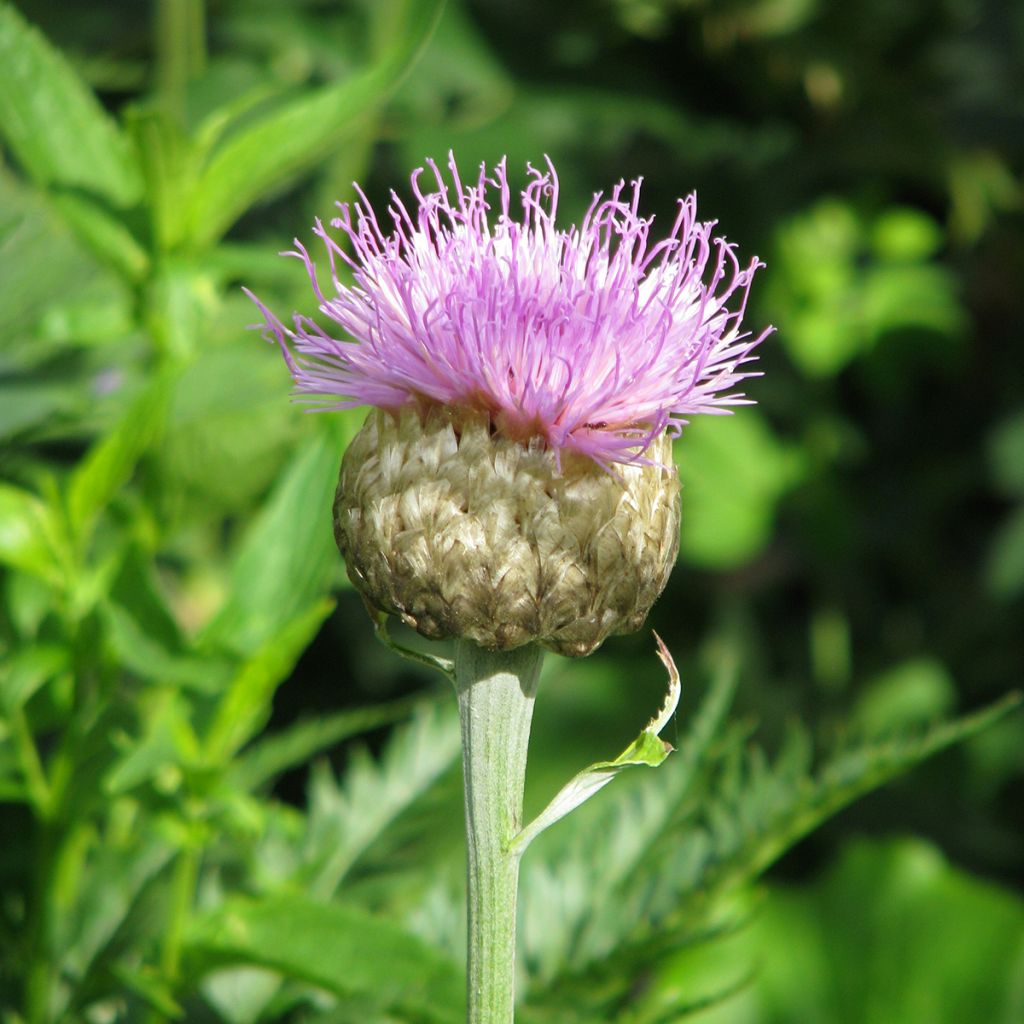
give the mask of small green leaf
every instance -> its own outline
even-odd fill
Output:
[[[24,705],[41,686],[68,667],[70,658],[66,649],[52,645],[34,645],[21,648],[0,667],[0,709],[9,714]]]
[[[444,0],[402,0],[401,14],[392,33],[393,44],[373,65],[347,79],[282,104],[254,124],[239,130],[218,148],[200,177],[188,217],[188,236],[203,246],[214,242],[250,206],[274,186],[307,169],[342,144],[367,118],[373,116],[393,89],[401,82],[429,39],[444,5]]]
[[[270,714],[273,694],[277,686],[288,674],[327,616],[333,610],[334,602],[323,598],[292,619],[285,622],[243,666],[224,694],[204,741],[204,754],[211,764],[220,764],[226,761],[262,728]]]
[[[54,204],[79,237],[99,259],[111,267],[129,282],[139,282],[144,278],[150,268],[150,259],[147,252],[122,221],[113,216],[98,204],[82,195],[68,192],[53,196]]]
[[[1006,599],[1014,597],[1024,591],[1024,504],[1020,504],[999,527],[993,539],[987,560],[985,576],[989,591],[998,597]]]
[[[333,536],[331,511],[342,447],[339,439],[326,432],[310,437],[284,472],[266,504],[245,535],[231,572],[231,585],[227,602],[208,628],[204,638],[245,654],[258,649],[281,625],[325,592],[341,566]]]
[[[133,205],[141,197],[141,180],[128,143],[87,86],[79,79],[60,53],[6,1],[0,4],[0,133],[27,172],[41,185],[84,189],[121,208]]]
[[[199,745],[191,720],[191,708],[180,692],[169,687],[163,689],[147,691],[138,701],[138,709],[145,722],[145,731],[141,739],[114,740],[122,749],[122,754],[113,762],[102,781],[103,792],[110,796],[120,795],[160,777],[176,786],[182,778],[182,769],[195,765],[199,758]]]
[[[254,901],[232,900],[213,913],[193,921],[186,939],[187,957],[202,970],[231,963],[252,964],[277,970],[289,977],[318,986],[342,998],[366,997],[379,1007],[424,1024],[461,1024],[464,1018],[463,976],[455,964],[431,947],[391,923],[353,908],[333,903],[317,903],[297,894],[287,894]]]
[[[236,759],[232,769],[232,778],[241,789],[252,790],[271,781],[286,770],[308,763],[315,755],[336,745],[346,739],[392,723],[408,715],[421,699],[407,698],[384,704],[335,713],[299,722],[285,730],[260,739]]]
[[[28,572],[56,585],[62,582],[60,553],[61,545],[58,524],[50,506],[29,492],[13,486],[0,483],[0,563]]]
[[[806,473],[805,455],[794,445],[779,439],[759,411],[744,408],[731,417],[701,417],[686,428],[674,452],[682,487],[681,556],[691,563],[714,569],[736,568],[754,557],[770,541],[777,503]]]
[[[135,402],[115,429],[92,447],[70,477],[67,499],[69,519],[74,533],[80,542],[86,541],[98,517],[124,483],[128,481],[138,461],[153,442],[163,427],[169,391],[169,379],[158,375],[155,380]]]
[[[669,674],[669,688],[661,708],[633,742],[614,760],[592,764],[570,780],[539,815],[519,832],[512,842],[512,847],[522,853],[536,836],[568,814],[602,789],[624,768],[634,766],[656,767],[664,762],[673,748],[660,738],[660,734],[676,712],[681,690],[679,674],[669,652],[655,632],[659,656]]]
[[[454,684],[456,680],[454,660],[415,650],[398,643],[391,638],[388,625],[389,615],[376,609],[368,602],[364,601],[365,606],[374,627],[376,637],[381,644],[399,656],[413,663],[439,672]]]

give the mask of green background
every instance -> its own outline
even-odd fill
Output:
[[[461,860],[458,777],[444,685],[380,647],[330,539],[330,503],[340,453],[362,415],[304,416],[290,401],[281,357],[258,339],[243,283],[284,314],[314,305],[300,264],[276,257],[360,181],[380,207],[424,159],[454,152],[464,170],[507,155],[513,175],[549,155],[560,173],[562,224],[578,218],[596,191],[642,174],[644,211],[670,223],[676,198],[696,189],[700,214],[768,267],[757,275],[745,323],[776,326],[748,389],[757,406],[693,423],[675,448],[684,489],[680,563],[649,621],[677,656],[684,698],[670,739],[713,765],[693,778],[636,773],[539,846],[524,882],[523,1020],[974,1024],[1024,1020],[1023,715],[1011,713],[800,839],[811,826],[918,755],[857,754],[826,777],[818,813],[804,819],[814,771],[800,744],[861,751],[860,742],[929,743],[927,723],[983,708],[1020,684],[1024,652],[1024,244],[1022,204],[1024,6],[988,0],[718,0],[407,0],[171,0],[133,4],[3,1],[0,8],[0,1009],[1,1020],[458,1021]],[[586,663],[550,659],[538,709],[527,802],[536,811],[571,772],[624,748],[661,701],[663,675],[649,633],[614,639]],[[740,666],[731,722],[702,748],[692,729],[724,650]]]

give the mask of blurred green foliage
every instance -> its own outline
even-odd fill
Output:
[[[684,669],[679,751],[657,772],[623,780],[535,844],[524,865],[523,1022],[1010,1022],[1023,1016],[1020,899],[965,872],[1021,883],[1024,719],[976,710],[1020,683],[1024,589],[1024,375],[1021,364],[1023,11],[991,0],[840,5],[808,0],[591,0],[565,4],[487,0],[160,0],[138,5],[0,0],[0,912],[0,1013],[5,1021],[458,1021],[462,922],[456,730],[447,693],[378,645],[332,544],[329,509],[340,454],[360,414],[302,417],[289,402],[281,359],[244,328],[256,318],[238,285],[249,284],[282,310],[312,306],[300,267],[274,256],[361,180],[378,201],[428,155],[524,164],[550,154],[559,170],[565,223],[618,178],[643,174],[646,209],[664,218],[690,189],[742,251],[765,256],[747,318],[778,326],[749,390],[759,407],[691,425],[675,450],[685,492],[680,567],[651,618]],[[538,714],[528,800],[536,808],[577,768],[621,749],[659,701],[660,671],[647,638],[619,638],[586,663],[549,662]],[[967,741],[803,840],[760,896],[754,879],[852,799],[958,739]],[[960,869],[919,841],[847,844],[853,833],[924,832]],[[718,670],[728,649],[743,678]]]

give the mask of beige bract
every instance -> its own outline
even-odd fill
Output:
[[[614,476],[583,456],[563,451],[559,470],[553,452],[539,443],[523,444],[492,432],[487,415],[460,410],[456,416],[436,406],[424,413],[408,407],[399,412],[373,410],[344,456],[334,508],[335,535],[352,580],[375,608],[397,615],[428,638],[467,638],[489,649],[509,649],[535,641],[558,653],[574,656],[588,655],[610,635],[637,630],[666,583],[678,550],[679,486],[667,435],[655,440],[646,454],[656,465],[618,464]]]

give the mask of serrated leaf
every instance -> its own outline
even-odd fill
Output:
[[[340,785],[329,766],[322,762],[315,765],[310,781],[308,842],[303,856],[308,866],[308,892],[325,899],[335,892],[351,868],[396,819],[429,790],[453,764],[460,750],[459,727],[452,701],[445,710],[426,708],[407,725],[393,731],[379,762],[371,759],[364,749],[353,752]]]
[[[667,649],[658,636],[654,633],[658,646],[658,655],[669,674],[669,688],[661,708],[631,744],[614,760],[592,764],[572,778],[538,816],[521,830],[511,843],[511,847],[521,854],[535,837],[571,812],[602,789],[627,767],[640,766],[656,767],[664,762],[673,748],[660,738],[660,733],[671,719],[677,708],[681,690],[679,674]]]
[[[134,204],[141,197],[141,180],[126,139],[86,85],[81,81],[61,54],[7,2],[0,3],[0,133],[25,169],[40,185],[84,189],[121,208]]]
[[[205,971],[211,966],[231,963],[252,964],[276,970],[291,978],[313,984],[342,998],[365,997],[379,1008],[389,1009],[424,1024],[461,1024],[464,1018],[463,976],[455,964],[426,944],[390,923],[360,910],[333,903],[317,903],[302,895],[288,894],[257,901],[232,900],[217,911],[193,921],[186,939],[186,955]]]
[[[325,87],[281,105],[253,125],[241,129],[218,148],[199,178],[188,216],[188,235],[196,244],[207,245],[215,241],[250,206],[274,186],[312,166],[340,144],[350,132],[372,115],[408,72],[428,40],[444,6],[444,0],[401,0],[402,8],[392,34],[393,43],[375,64],[346,80]]]
[[[352,737],[394,722],[408,715],[418,701],[403,699],[384,704],[333,713],[298,722],[286,729],[258,740],[237,759],[232,769],[232,779],[241,789],[250,790],[260,787],[290,769],[307,763],[316,755]]]

